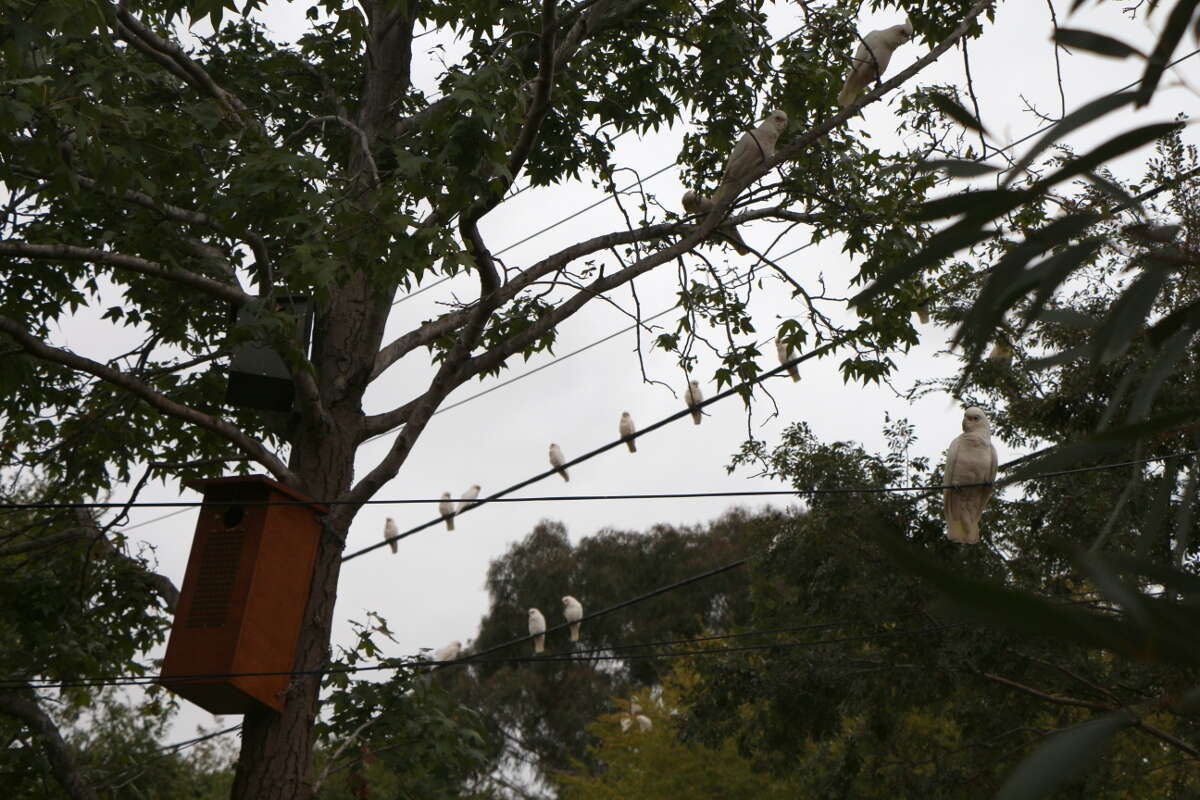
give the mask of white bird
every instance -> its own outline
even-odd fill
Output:
[[[622,413],[619,424],[619,431],[621,438],[630,437],[636,433],[636,428],[630,414],[627,411]],[[630,438],[626,443],[631,453],[636,453],[636,442]]]
[[[439,514],[445,519],[445,523],[448,531],[455,530],[453,518],[456,511],[455,503],[451,500],[451,496],[449,492],[443,492],[438,507]]]
[[[752,131],[747,131],[739,140],[728,158],[721,181],[722,186],[718,191],[718,198],[725,189],[726,185],[740,182],[752,173],[766,160],[775,154],[777,140],[787,127],[788,119],[787,114],[781,110],[774,110]]]
[[[635,716],[639,714],[643,710],[636,698],[631,698],[629,704],[629,714]]]
[[[568,483],[570,479],[567,472],[563,466],[565,459],[559,446],[552,442],[549,447],[549,459],[552,466]]]
[[[707,216],[715,204],[712,198],[701,195],[693,190],[687,190],[682,198],[681,203],[685,211],[690,214]],[[736,224],[724,223],[717,228],[716,234],[731,245],[739,255],[745,255],[751,252],[738,230]]]
[[[580,632],[581,622],[583,615],[583,608],[580,602],[572,596],[562,596],[564,618],[570,623],[570,640],[574,642],[578,641]]]
[[[637,724],[640,732],[647,732],[651,730],[653,726],[652,724],[652,720],[647,716],[639,714],[636,717]]]
[[[458,658],[462,648],[462,643],[458,640],[453,640],[443,647],[434,652],[431,660],[435,662],[444,662],[456,660]]]
[[[781,365],[789,361],[793,358],[793,348],[786,342],[782,339],[776,338],[776,346],[777,354]],[[794,382],[798,382],[800,378],[799,368],[798,364],[793,364],[786,368],[788,373]]]
[[[632,724],[632,718],[627,715],[621,717],[620,724],[621,730],[623,733],[628,731]]]
[[[528,627],[530,635],[534,636],[534,650],[535,654],[544,652],[546,624],[545,619],[541,612],[536,608],[530,608],[528,614]]]
[[[458,506],[457,511],[460,512],[474,500],[479,496],[481,489],[480,485],[473,485],[462,494],[461,501]]]
[[[690,380],[688,388],[685,393],[685,401],[688,407],[692,409],[692,417],[696,425],[701,424],[703,413],[702,409],[698,407],[703,400],[703,394],[696,380]]]
[[[930,318],[930,312],[929,301],[924,301],[916,307],[915,312],[920,323],[924,325],[929,324]]]
[[[867,86],[873,81],[879,79],[886,70],[895,49],[911,39],[914,33],[911,22],[904,23],[868,33],[859,44],[851,61],[851,68],[845,82],[838,96],[838,103],[843,108],[851,105]]]
[[[387,541],[393,555],[398,552],[398,543],[397,538],[399,532],[393,518],[386,518],[383,534],[385,541]]]
[[[984,412],[975,406],[965,410],[962,426],[963,432],[952,441],[947,452],[943,483],[948,486],[994,482],[997,474],[998,464],[997,452],[991,442],[989,422]],[[984,508],[994,491],[994,485],[944,489],[944,514],[947,526],[947,537],[953,541],[973,544],[979,542],[979,522]]]

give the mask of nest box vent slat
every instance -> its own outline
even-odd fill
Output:
[[[291,670],[313,571],[320,532],[319,516],[328,509],[263,476],[250,476],[186,482],[205,494],[159,682],[213,714],[245,713],[263,705],[281,711],[288,675],[199,678],[194,676],[224,673],[282,673]]]

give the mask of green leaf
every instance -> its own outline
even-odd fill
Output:
[[[1053,36],[1054,41],[1061,45],[1091,52],[1104,56],[1116,58],[1124,58],[1134,55],[1145,57],[1139,50],[1121,41],[1106,35],[1080,29],[1058,28]]]
[[[1138,89],[1136,105],[1142,107],[1148,104],[1153,95],[1173,53],[1186,30],[1197,6],[1198,0],[1178,0],[1168,17],[1159,39],[1149,57],[1147,66]]]
[[[996,796],[998,800],[1033,800],[1048,795],[1062,783],[1080,772],[1099,757],[1103,747],[1113,735],[1132,724],[1134,720],[1128,712],[1119,711],[1053,734],[1022,762],[1011,774]]]
[[[986,130],[980,121],[950,96],[939,92],[934,92],[929,95],[930,101],[938,110],[964,127],[986,134]]]
[[[919,163],[917,168],[923,171],[931,171],[942,170],[952,177],[975,177],[999,171],[1000,168],[980,161],[951,159],[941,159],[939,160],[929,160]]]

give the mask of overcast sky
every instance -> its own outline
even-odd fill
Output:
[[[554,440],[570,458],[616,438],[619,415],[627,409],[641,427],[679,410],[684,377],[669,354],[645,352],[646,372],[676,391],[642,382],[633,333],[629,333],[434,418],[397,478],[379,492],[376,499],[456,495],[475,482],[489,493],[547,468],[546,445]],[[398,640],[386,654],[398,657],[474,635],[488,600],[482,588],[488,564],[544,518],[562,521],[575,541],[607,527],[643,531],[656,523],[703,524],[737,503],[726,499],[491,504],[460,517],[452,534],[437,526],[401,542],[398,556],[384,548],[345,564],[340,587],[334,643],[350,640],[349,619],[362,620],[369,609],[385,616]],[[747,415],[738,399],[714,405],[700,427],[685,419],[638,440],[637,455],[618,448],[572,470],[569,485],[554,477],[523,491],[525,495],[724,491],[784,488],[769,481],[726,472],[725,466],[747,435]],[[802,419],[824,440],[856,440],[880,450],[884,413],[914,421],[921,439],[917,452],[939,464],[947,442],[958,433],[961,412],[949,396],[937,394],[908,405],[886,387],[844,385],[834,358],[803,364],[801,383],[780,376],[767,382],[781,412],[774,418],[769,401],[756,407],[749,425],[755,436],[773,444],[783,426]],[[1026,101],[1052,114],[1060,109],[1048,12],[1043,2],[1004,2],[981,39],[970,42],[972,68],[984,120],[1001,145],[1042,125],[1025,107]],[[522,193],[483,219],[482,232],[493,253],[603,197],[586,176],[582,182]],[[625,227],[612,200],[501,255],[510,268],[528,264],[581,239]],[[1069,108],[1136,79],[1137,64],[1061,53]],[[180,584],[198,511],[189,511],[136,529],[129,536],[154,548],[160,570]],[[943,353],[949,330],[923,325],[921,345],[901,356],[892,383],[903,390],[917,380],[953,374],[957,361]],[[823,274],[833,294],[843,294],[857,267],[833,239],[782,261],[801,282]],[[380,412],[407,400],[427,381],[431,368],[422,349],[388,371],[367,394],[367,412]],[[133,338],[84,313],[63,325],[55,342],[98,359],[120,352]],[[569,352],[630,325],[628,316],[598,301],[569,320],[560,331],[555,355]],[[683,131],[679,129],[638,140],[633,134],[619,139],[615,162],[647,175],[674,161]],[[1112,1],[1067,18],[1068,2],[1056,1],[1061,24],[1106,31],[1148,51],[1154,35],[1139,22],[1129,22]],[[387,339],[438,313],[453,296],[470,299],[478,284],[468,275],[395,306]],[[402,531],[437,515],[434,506],[372,506],[360,512],[347,542],[350,551],[380,541],[384,518],[392,515]],[[751,304],[762,341],[773,335],[779,322],[804,311],[783,283],[767,278]],[[636,286],[645,317],[674,305],[677,286],[674,266],[641,277]],[[414,58],[415,81],[432,92],[440,66],[435,44],[455,53],[455,43],[439,34],[420,38]],[[891,103],[876,103],[851,125],[868,130],[879,148],[899,148]],[[1196,101],[1173,75],[1150,109],[1137,114],[1141,123],[1170,119]],[[963,55],[956,48],[918,76],[918,83],[963,83]],[[302,29],[303,7],[278,3],[264,16],[277,37],[295,37]],[[501,377],[464,385],[448,398],[447,405],[555,358],[545,353],[524,364],[517,357]],[[683,190],[675,168],[645,184],[664,205],[676,209]],[[802,24],[798,5],[789,3],[769,7],[772,32],[781,36]],[[212,717],[185,702],[173,737],[190,735],[196,724],[212,725]],[[1086,129],[1070,141],[1083,147],[1128,126],[1130,117]],[[783,228],[776,223],[760,222],[742,228],[751,245],[765,248]],[[142,492],[141,500],[199,499],[181,486],[158,483]],[[391,443],[391,434],[361,448],[359,474],[376,464]],[[927,50],[912,42],[896,51],[889,73],[900,71]],[[803,226],[784,237],[770,252],[781,255],[808,241]],[[895,11],[861,18],[862,32],[903,21]],[[716,358],[702,353],[697,371],[711,396]],[[161,517],[164,509],[136,509],[130,517],[133,524]],[[1182,75],[1200,79],[1200,57],[1181,66]],[[1126,177],[1136,175],[1144,155],[1121,162]],[[628,288],[613,296],[623,308],[632,308]],[[709,248],[708,257],[738,259],[733,253]],[[997,441],[1001,462],[1018,454]],[[556,608],[545,610],[550,624],[561,622]],[[1179,55],[1196,46],[1189,35]],[[128,487],[119,487],[113,499],[126,497]]]

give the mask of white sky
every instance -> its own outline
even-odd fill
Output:
[[[558,442],[568,459],[615,438],[618,418],[627,409],[642,427],[679,409],[682,401],[663,388],[641,382],[631,332],[574,358],[433,419],[399,475],[377,498],[434,497],[479,483],[485,495],[547,468],[547,443]],[[438,526],[403,541],[395,557],[384,548],[344,565],[336,617],[335,643],[350,641],[349,620],[372,610],[385,616],[399,641],[386,654],[394,657],[472,637],[488,602],[482,586],[488,564],[543,519],[562,520],[575,541],[606,527],[645,530],[656,523],[701,524],[736,504],[727,499],[489,504],[458,519],[454,534]],[[742,403],[732,399],[712,407],[700,428],[686,419],[639,440],[636,456],[620,447],[574,469],[569,485],[555,477],[523,491],[527,494],[690,492],[785,488],[766,480],[726,474],[725,466],[748,433]],[[770,403],[756,407],[753,434],[773,444],[784,424],[804,419],[823,440],[855,440],[881,450],[884,412],[913,421],[922,437],[917,452],[939,462],[945,445],[959,432],[960,413],[949,397],[935,394],[909,406],[884,387],[842,384],[835,358],[802,364],[802,381],[794,385],[786,376],[768,381],[782,414],[769,420]],[[981,38],[970,43],[973,73],[985,123],[1002,144],[1024,135],[1043,124],[1024,109],[1023,97],[1050,114],[1059,109],[1047,10],[1041,2],[1007,2]],[[493,253],[602,197],[585,182],[525,192],[485,218],[481,230]],[[1129,83],[1139,75],[1137,63],[1062,53],[1068,108]],[[578,240],[623,228],[624,221],[611,201],[503,255],[509,267],[525,265]],[[160,570],[181,584],[197,511],[133,530],[132,539],[155,547]],[[924,325],[921,345],[898,357],[897,387],[955,371],[956,360],[941,354],[949,331]],[[432,374],[421,349],[387,372],[367,396],[367,411],[376,412],[406,401]],[[1089,7],[1068,20],[1068,2],[1056,0],[1061,24],[1104,31],[1149,51],[1153,34],[1119,14],[1120,2]],[[555,352],[560,355],[629,325],[629,319],[604,303],[593,303],[562,326]],[[801,281],[821,272],[837,295],[857,269],[834,239],[783,261]],[[669,131],[640,140],[631,134],[619,140],[616,162],[647,175],[675,159],[681,133]],[[119,351],[128,337],[88,315],[66,322],[55,342],[96,358]],[[437,516],[433,506],[367,506],[350,532],[349,551],[380,541],[384,517],[393,516],[401,530]],[[436,313],[456,290],[469,299],[477,284],[468,275],[395,307],[388,339]],[[751,304],[761,340],[773,335],[780,320],[804,312],[783,284],[768,279]],[[638,292],[646,316],[674,304],[676,285],[674,265],[638,279]],[[1169,119],[1196,100],[1185,88],[1165,88],[1151,108],[1136,115],[1140,124]],[[893,112],[880,102],[851,124],[868,130],[879,147],[896,146]],[[436,35],[419,39],[413,65],[418,85],[431,88],[439,67]],[[954,49],[918,76],[919,83],[964,83],[961,52]],[[679,390],[685,381],[670,355],[646,352],[647,373]],[[299,32],[303,9],[279,3],[266,17],[279,37]],[[664,204],[674,209],[683,190],[673,169],[646,185]],[[1085,130],[1071,142],[1085,147],[1130,126],[1132,114]],[[797,4],[782,4],[769,9],[775,36],[794,30],[802,21]],[[447,404],[554,358],[544,354],[484,383],[469,383],[450,396]],[[173,738],[188,736],[197,724],[212,725],[211,716],[185,702]],[[155,484],[142,493],[141,500],[196,500],[198,495],[178,486]],[[765,247],[781,229],[775,223],[759,222],[742,228],[751,244]],[[390,443],[390,436],[361,449],[360,474],[375,464]],[[926,50],[911,42],[896,52],[889,74],[905,68]],[[897,23],[902,16],[895,11],[861,19],[863,31]],[[808,240],[798,227],[772,251],[783,254]],[[718,365],[702,354],[696,374],[706,379]],[[163,515],[164,509],[137,509],[132,524]],[[1199,58],[1182,65],[1183,74],[1200,79]],[[1127,176],[1137,175],[1141,156],[1122,161]],[[997,441],[1002,462],[1018,454]],[[546,610],[551,625],[560,621],[558,608]],[[630,308],[628,288],[614,296]],[[1188,35],[1177,56],[1196,46]],[[127,486],[115,489],[113,499],[126,497]],[[705,381],[706,397],[717,389]]]

